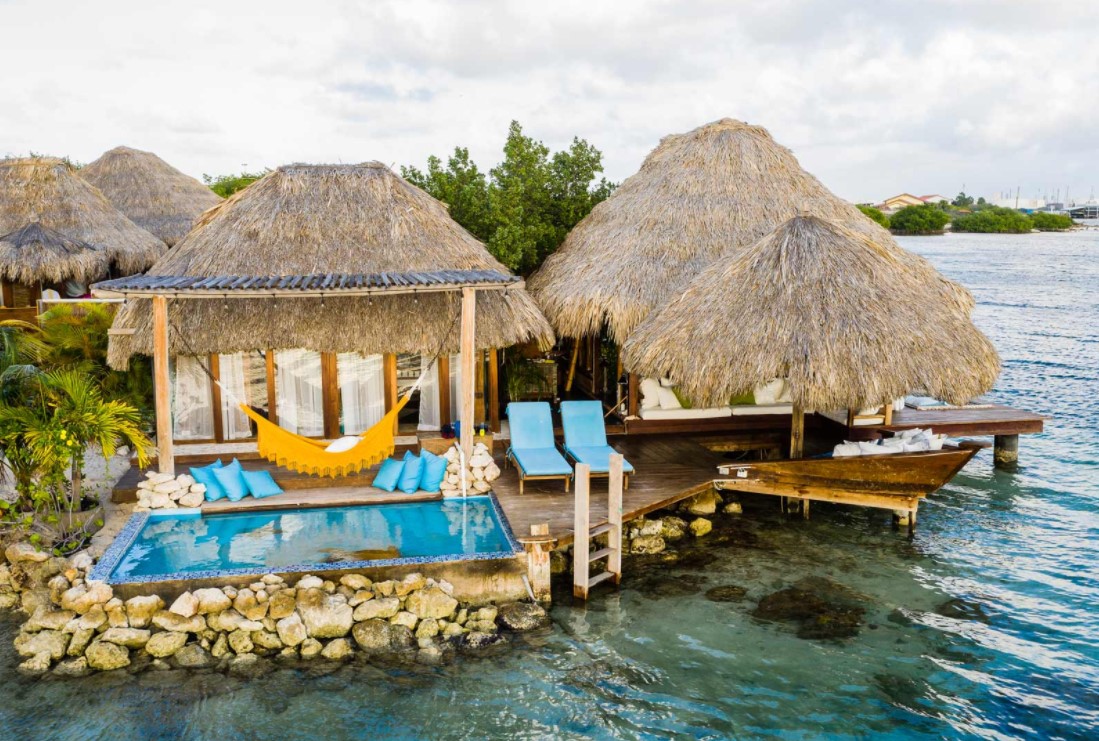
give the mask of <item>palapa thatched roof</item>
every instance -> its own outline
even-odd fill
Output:
[[[9,282],[27,285],[33,285],[41,282],[54,283],[71,280],[86,284],[104,277],[109,271],[109,261],[105,251],[81,241],[70,238],[35,222],[13,232],[0,236],[0,278]]]
[[[0,160],[0,233],[8,233],[35,222],[71,238],[105,250],[116,272],[127,275],[144,271],[155,262],[166,249],[164,243],[129,220],[111,204],[99,190],[76,175],[71,165],[57,158],[32,157]]]
[[[993,346],[964,313],[944,307],[939,282],[867,235],[815,216],[797,216],[746,249],[735,249],[708,267],[665,307],[651,314],[632,334],[623,349],[624,364],[630,371],[653,377],[669,376],[689,397],[701,404],[720,404],[778,376],[789,379],[794,403],[811,410],[858,408],[881,403],[921,389],[938,398],[961,404],[990,389],[997,377],[1001,363]]]
[[[171,246],[187,234],[204,211],[218,204],[222,199],[205,185],[176,169],[153,153],[121,146],[110,150],[79,171],[80,176],[99,189],[113,205],[135,223]]]
[[[208,276],[270,276],[458,270],[507,270],[473,237],[452,219],[444,205],[376,161],[357,165],[292,165],[279,168],[203,215],[195,229],[149,271],[149,275]],[[184,339],[171,335],[172,354],[227,353],[257,349],[303,348],[334,352],[419,352],[434,355],[442,342],[447,350],[457,351],[460,295],[453,292],[413,296],[349,297],[207,300],[170,300],[169,321]],[[480,348],[502,347],[531,340],[553,343],[552,329],[525,290],[519,286],[506,291],[478,291],[475,344]],[[112,336],[109,359],[115,367],[124,366],[133,352],[151,354],[149,300],[133,300],[119,312],[114,327],[137,329],[132,336]]]
[[[764,128],[726,118],[700,127],[685,134],[666,136],[644,161],[639,172],[627,179],[570,232],[564,243],[529,280],[529,289],[559,335],[578,337],[598,332],[606,322],[612,338],[620,345],[650,312],[668,303],[688,281],[720,255],[733,248],[746,247],[798,213],[808,213],[838,221],[888,247],[900,250],[889,233],[847,202],[834,195],[800,166],[791,151],[776,143]],[[948,298],[968,310],[973,301],[965,291],[943,285]],[[905,252],[905,259],[931,270],[923,259]]]

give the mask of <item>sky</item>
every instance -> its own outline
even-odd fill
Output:
[[[606,175],[617,182],[632,174],[661,138],[728,116],[764,126],[830,189],[853,202],[876,202],[896,193],[996,196],[1019,187],[1024,197],[1060,194],[1086,198],[1099,187],[1099,40],[1095,0],[862,2],[843,0],[548,2],[381,0],[363,1],[79,2],[0,0],[0,154],[53,153],[86,163],[118,144],[150,150],[193,177],[299,162],[381,162],[414,165],[463,145],[484,169],[496,163],[511,119],[556,151],[580,136],[603,151]]]

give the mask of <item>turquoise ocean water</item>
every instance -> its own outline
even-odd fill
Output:
[[[811,522],[782,519],[772,501],[747,500],[745,515],[675,564],[634,566],[620,592],[600,595],[585,609],[562,596],[553,611],[553,630],[521,639],[523,645],[436,668],[346,667],[332,673],[281,670],[251,682],[210,675],[151,674],[96,677],[81,681],[31,681],[17,676],[9,623],[0,634],[0,727],[6,737],[63,739],[198,738],[662,738],[1099,738],[1099,418],[1099,231],[1068,234],[1005,236],[969,235],[904,240],[905,246],[930,258],[946,274],[971,288],[979,301],[975,320],[996,341],[1005,367],[992,399],[1052,415],[1045,435],[1023,438],[1018,472],[995,471],[985,450],[953,482],[921,507],[921,522],[913,541],[893,531],[885,513],[815,505]],[[839,641],[798,638],[795,625],[759,621],[750,614],[761,597],[794,584],[835,595],[864,610],[857,634]],[[724,602],[706,600],[705,590],[727,584],[744,588],[744,600]]]

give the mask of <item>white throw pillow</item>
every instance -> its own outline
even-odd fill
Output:
[[[848,442],[835,445],[833,452],[833,457],[858,457],[861,453],[858,443]]]
[[[779,396],[782,394],[785,382],[781,379],[774,379],[766,383],[756,387],[754,390],[754,400],[757,405],[770,405],[778,403]]]
[[[666,377],[661,378],[659,382],[661,387],[668,388],[673,388],[675,385],[670,378]]]
[[[670,410],[682,408],[680,403],[673,390],[673,389],[662,386],[658,387],[658,396],[660,404],[660,408],[664,410]]]
[[[640,389],[642,395],[641,402],[641,409],[655,409],[660,408],[660,400],[659,391],[661,387],[657,381],[650,378],[641,380]]]
[[[344,452],[353,448],[359,443],[361,438],[354,436],[344,436],[334,441],[325,448],[325,452],[334,453]]]
[[[792,387],[788,380],[783,379],[782,381],[783,385],[781,393],[777,396],[777,402],[780,403],[787,404],[792,403]]]

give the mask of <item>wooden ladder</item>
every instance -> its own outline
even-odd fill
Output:
[[[622,562],[622,508],[623,486],[623,455],[611,454],[609,463],[608,486],[608,522],[593,528],[590,524],[589,498],[591,473],[589,464],[578,463],[575,468],[575,509],[573,555],[574,597],[587,600],[591,587],[611,579],[616,586],[621,582]],[[591,552],[591,539],[604,533],[608,534],[608,546]],[[589,577],[590,562],[606,559],[606,570]]]

